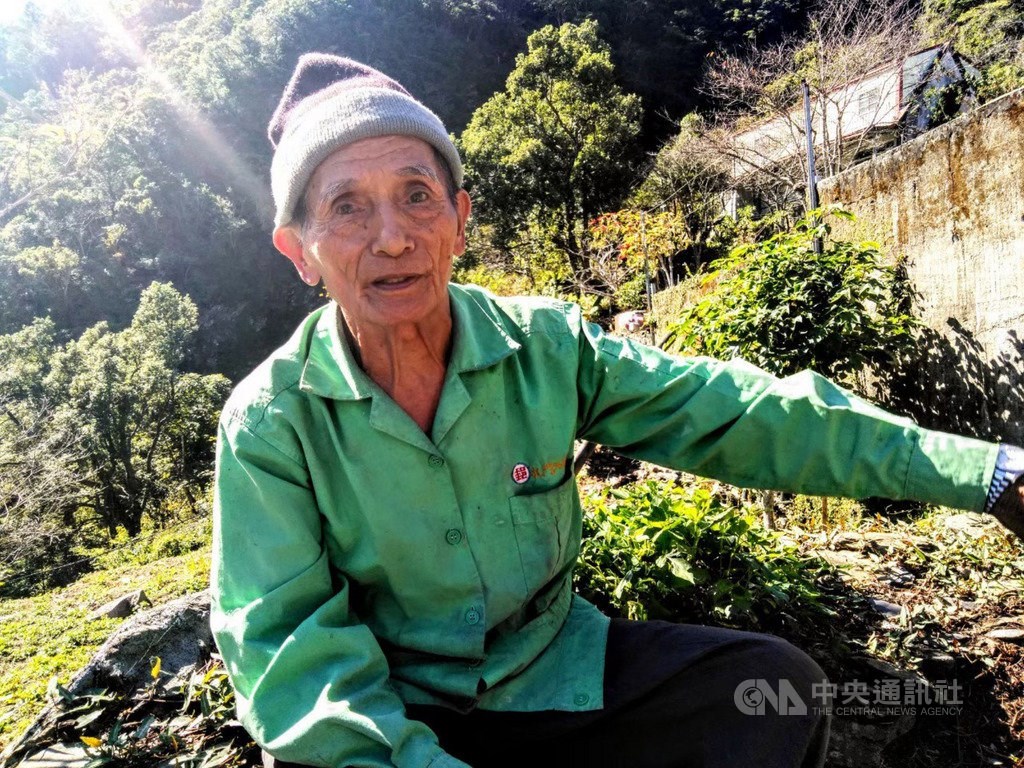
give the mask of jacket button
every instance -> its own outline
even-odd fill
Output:
[[[438,468],[444,465],[444,459],[439,455],[434,454],[429,457],[428,462],[432,467]]]
[[[577,706],[584,706],[588,703],[590,699],[588,695],[584,693],[577,693],[574,697],[574,704]]]
[[[446,532],[446,541],[451,545],[458,545],[461,541],[463,537],[461,531],[453,527]]]
[[[467,610],[464,617],[467,624],[471,625],[475,625],[479,623],[482,617],[479,611],[475,608],[470,608],[472,609]]]

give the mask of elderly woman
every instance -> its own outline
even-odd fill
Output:
[[[272,122],[275,244],[310,286],[322,281],[333,302],[309,315],[290,340],[239,385],[223,411],[218,447],[212,619],[215,635],[235,688],[239,717],[258,743],[278,759],[313,766],[397,766],[404,768],[513,765],[718,766],[821,766],[829,733],[820,668],[804,654],[778,637],[658,622],[611,621],[571,591],[571,576],[580,545],[581,511],[570,462],[575,439],[594,440],[631,456],[745,486],[824,494],[910,498],[969,509],[993,508],[1021,531],[1021,451],[923,429],[859,400],[810,372],[780,381],[744,363],[678,358],[603,334],[568,303],[532,298],[509,299],[450,283],[453,256],[463,253],[470,207],[458,154],[438,118],[386,75],[350,60],[314,54],[301,59]],[[786,695],[781,714],[744,695],[759,678]]]

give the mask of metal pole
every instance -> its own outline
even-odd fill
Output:
[[[807,162],[808,192],[811,211],[819,208],[819,202],[816,181],[813,130],[811,111],[810,91],[807,81],[803,80],[802,85],[805,119],[805,127]],[[821,238],[815,237],[813,243],[815,255],[820,255],[822,251]],[[824,112],[821,119],[825,119]]]
[[[646,234],[646,212],[641,210],[641,234],[644,268],[645,288],[647,311],[647,318],[651,339],[651,343],[654,344],[656,340],[655,332],[653,324],[653,287],[650,279],[648,261],[648,252]]]

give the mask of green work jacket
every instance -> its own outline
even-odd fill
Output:
[[[463,709],[584,711],[602,707],[604,654],[608,620],[570,589],[581,538],[581,508],[571,466],[574,439],[592,440],[634,457],[742,486],[854,497],[910,498],[978,511],[983,505],[998,448],[991,444],[923,429],[853,396],[810,371],[780,380],[744,362],[676,357],[605,333],[584,321],[576,305],[536,298],[498,298],[474,286],[450,286],[454,342],[431,434],[426,434],[360,369],[340,330],[336,305],[313,311],[288,342],[237,386],[223,411],[218,442],[212,580],[214,634],[237,694],[239,718],[258,742],[281,759],[319,766],[462,766],[442,750],[428,727],[405,716],[404,703],[433,703]]]

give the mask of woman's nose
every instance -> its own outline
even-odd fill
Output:
[[[408,224],[394,205],[387,203],[376,207],[373,226],[375,226],[373,249],[375,253],[393,257],[399,257],[412,248],[413,243],[408,228]]]

